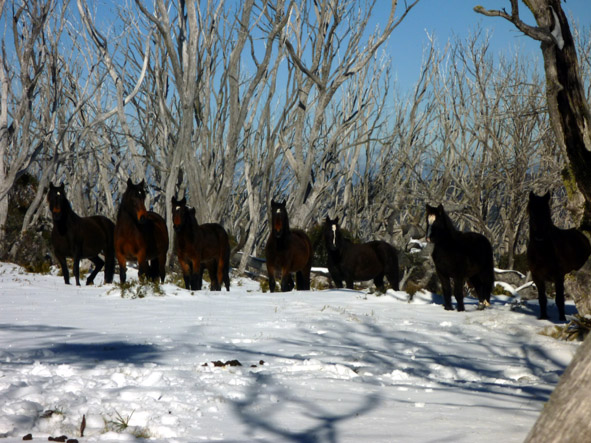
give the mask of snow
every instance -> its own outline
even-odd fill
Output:
[[[28,274],[15,265],[0,262],[0,437],[17,442],[30,432],[35,442],[64,434],[81,442],[134,441],[139,437],[157,441],[259,441],[376,442],[395,441],[522,442],[579,345],[558,341],[538,333],[553,323],[536,320],[537,302],[521,303],[519,312],[511,310],[511,297],[495,297],[489,310],[476,311],[477,300],[467,299],[467,312],[445,312],[437,295],[417,292],[409,304],[407,293],[390,291],[382,296],[359,291],[339,290],[263,294],[257,281],[234,277],[230,292],[188,291],[169,283],[162,285],[163,295],[148,292],[145,298],[122,297],[116,285],[103,285],[101,272],[94,287],[65,286],[60,276]],[[83,416],[85,420],[84,437],[79,436]]]

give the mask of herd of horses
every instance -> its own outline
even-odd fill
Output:
[[[55,256],[61,267],[65,283],[70,284],[66,258],[73,258],[73,273],[78,286],[80,259],[89,259],[95,266],[85,282],[89,286],[104,266],[106,283],[113,283],[116,259],[119,265],[120,282],[125,284],[127,261],[137,261],[139,278],[164,281],[169,238],[164,217],[145,208],[146,186],[145,181],[135,184],[128,178],[126,190],[122,196],[115,223],[105,216],[81,217],[74,212],[67,198],[63,183],[57,187],[51,183],[46,197],[53,218],[52,243]],[[442,288],[445,310],[453,310],[452,293],[459,312],[464,310],[464,285],[469,284],[478,296],[480,310],[489,306],[494,283],[493,250],[490,242],[483,234],[458,231],[441,204],[436,207],[426,204],[426,239],[433,244],[432,257]],[[559,320],[565,321],[564,276],[570,272],[581,268],[591,253],[591,246],[587,237],[575,229],[561,229],[552,224],[549,193],[539,197],[530,191],[528,206],[530,232],[527,253],[529,268],[538,292],[541,319],[547,319],[546,281],[554,283]],[[174,247],[187,289],[198,290],[202,288],[203,273],[207,268],[212,290],[230,289],[230,246],[228,234],[219,223],[198,224],[194,208],[187,206],[186,198],[172,197],[172,217],[175,234]],[[343,235],[338,220],[326,216],[323,229],[324,243],[328,256],[328,270],[336,288],[353,288],[354,282],[371,280],[383,292],[385,277],[395,291],[399,289],[398,251],[386,241],[354,243]],[[280,291],[309,290],[313,252],[312,242],[304,230],[290,228],[286,203],[271,200],[270,231],[265,250],[266,263],[270,292],[276,292],[276,278],[280,277]]]

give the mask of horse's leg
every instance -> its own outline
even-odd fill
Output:
[[[55,255],[60,265],[64,279],[65,284],[70,284],[69,281],[69,271],[67,265],[66,257],[64,256],[59,256]]]
[[[442,288],[444,300],[444,310],[453,310],[452,301],[452,292],[450,279],[446,276],[442,275],[439,272],[438,275]]]
[[[460,278],[455,278],[454,281],[454,286],[453,290],[457,305],[457,310],[459,311],[463,311],[465,310],[463,298],[464,296],[464,287],[465,283],[464,279]]]
[[[538,278],[532,275],[533,280],[538,290],[538,299],[539,303],[540,311],[539,319],[548,319],[547,310],[547,304],[546,289],[545,282],[543,278]]]
[[[166,251],[158,257],[158,261],[159,267],[158,266],[159,276],[162,284],[165,280],[166,268]]]
[[[191,267],[192,269],[191,263],[179,258],[179,263],[183,277],[184,282],[185,286],[185,289],[189,290],[193,289],[191,282]]]
[[[350,289],[354,289],[354,281],[351,275],[351,274],[345,276],[345,280],[346,288]]]
[[[210,289],[213,291],[220,291],[221,289],[221,281],[218,277],[218,267],[217,263],[214,259],[212,262],[208,264],[207,268],[209,276],[211,281],[210,285]]]
[[[393,263],[391,263],[386,270],[386,276],[390,284],[390,285],[394,291],[398,291],[399,289],[399,274],[397,265]]]
[[[380,292],[385,293],[386,291],[386,289],[384,285],[384,273],[381,273],[374,277],[374,280],[373,280],[376,287]]]
[[[86,281],[86,285],[92,285],[95,277],[100,271],[103,267],[105,263],[98,255],[95,257],[89,259],[94,263],[94,268],[92,272],[88,277]]]
[[[223,281],[227,291],[230,291],[230,286],[229,267],[229,263],[226,259],[223,265]]]
[[[282,269],[281,287],[281,291],[283,292],[287,292],[291,291],[294,287],[294,282],[290,272],[289,273],[287,269]]]
[[[555,285],[556,293],[555,302],[558,309],[559,317],[559,321],[566,321],[565,310],[564,284],[564,278],[557,277],[555,281]]]
[[[296,274],[296,287],[298,291],[302,290],[306,290],[305,279],[302,271],[297,271]]]
[[[104,251],[105,259],[105,273],[104,277],[105,283],[109,284],[113,282],[114,273],[115,267],[115,260],[114,251],[110,249]]]
[[[469,279],[469,283],[474,289],[478,297],[479,302],[478,303],[478,310],[483,310],[490,305],[486,298],[485,291],[483,283],[477,274]]]
[[[119,265],[120,283],[125,283],[126,279],[126,259],[124,255],[118,251],[117,253],[116,251],[116,257]]]
[[[217,272],[217,280],[219,285],[219,289],[221,292],[222,287],[222,283],[224,283],[225,282],[224,277],[225,279],[224,272],[224,262],[223,258],[220,253],[220,256],[216,264]]]
[[[276,287],[275,274],[275,267],[267,262],[267,268],[268,278],[269,288],[270,292],[275,292]]]
[[[76,251],[73,258],[73,273],[76,281],[76,285],[80,287],[79,276],[79,269],[80,259],[81,261],[80,255],[78,251]]]
[[[203,274],[205,267],[204,265],[198,262],[197,264],[197,268],[192,272],[194,272],[192,282],[192,287],[195,286],[195,290],[200,290],[202,289],[203,281]]]
[[[306,268],[302,269],[304,270],[298,271],[296,273],[296,286],[297,290],[306,290],[306,291],[310,290],[310,270]]]
[[[145,276],[149,278],[150,276],[150,269],[149,264],[147,260],[146,253],[145,251],[140,250],[137,255],[138,269],[138,277],[140,277]]]

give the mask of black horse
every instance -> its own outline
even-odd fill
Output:
[[[549,201],[551,196],[549,192],[542,196],[537,196],[530,191],[528,206],[530,233],[527,251],[528,264],[534,282],[537,287],[540,310],[540,319],[547,319],[547,302],[545,281],[555,282],[556,302],[560,321],[565,321],[564,277],[567,273],[579,269],[587,260],[591,252],[591,244],[585,235],[575,229],[564,230],[557,227],[552,223]]]
[[[79,266],[80,260],[86,258],[93,262],[94,268],[86,281],[87,286],[93,284],[94,278],[105,265],[105,282],[110,284],[113,280],[115,263],[114,246],[114,223],[105,216],[98,215],[87,217],[81,217],[75,213],[67,199],[63,183],[56,187],[50,183],[47,199],[53,219],[53,226],[51,238],[55,255],[61,267],[65,283],[69,285],[69,273],[66,258],[73,258],[73,271],[77,286],[80,286],[79,275]],[[99,253],[103,253],[105,261],[99,257]]]
[[[207,269],[211,282],[211,290],[216,291],[221,290],[223,282],[228,292],[230,288],[229,268],[230,264],[230,247],[228,234],[220,224],[214,223],[197,224],[195,208],[186,207],[186,198],[179,200],[172,196],[172,215],[175,234],[175,249],[183,275],[186,289],[197,290],[202,289],[202,276],[205,267]]]
[[[441,204],[437,207],[426,205],[427,233],[427,241],[432,242],[434,246],[432,256],[438,276],[442,286],[444,299],[444,308],[452,311],[452,295],[451,280],[453,280],[453,291],[457,304],[457,311],[464,311],[463,292],[466,281],[474,288],[479,300],[479,309],[483,309],[490,305],[490,298],[494,283],[494,274],[493,253],[490,241],[484,236],[478,233],[470,232],[461,232],[457,230]]]
[[[281,272],[281,291],[286,292],[294,288],[294,283],[290,273],[296,272],[296,286],[298,290],[310,290],[310,277],[313,254],[313,249],[310,239],[304,231],[290,228],[285,202],[279,203],[272,200],[271,205],[271,227],[265,250],[270,292],[274,292],[276,284],[275,279],[276,270]]]
[[[385,275],[394,291],[399,289],[399,272],[397,251],[393,246],[384,241],[372,241],[360,244],[355,244],[343,236],[339,224],[339,218],[332,220],[327,215],[324,225],[324,234],[325,244],[328,255],[328,268],[332,279],[338,288],[342,288],[344,279],[347,288],[352,289],[354,281],[364,281],[373,279],[377,288],[383,292],[385,291],[384,282]]]

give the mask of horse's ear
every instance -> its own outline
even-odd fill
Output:
[[[181,206],[185,206],[186,204],[186,198],[184,195],[183,198],[178,202]]]
[[[439,214],[443,214],[444,210],[444,208],[442,204],[440,203],[437,208],[436,208]]]
[[[130,187],[128,186],[133,186],[133,183],[130,176],[127,181],[127,186]]]
[[[178,201],[177,202],[176,196],[172,196],[171,201],[172,205],[175,206],[176,206]]]
[[[60,184],[59,189],[60,187],[63,191],[64,189],[64,183],[63,180]]]
[[[139,185],[140,186],[145,190],[146,186],[145,182],[145,178],[144,180],[143,178]]]
[[[51,181],[49,184],[49,190],[53,190],[55,187]]]
[[[274,199],[272,197],[271,202],[271,206],[275,205],[276,204]]]
[[[544,195],[544,199],[549,202],[551,197],[551,195],[550,191],[546,191],[548,192]]]
[[[283,200],[283,201],[280,205],[285,208],[286,206],[286,200]]]
[[[529,195],[529,199],[532,200],[535,196],[534,192],[530,190]]]
[[[336,217],[333,221],[334,223],[338,225],[339,223],[339,217]]]
[[[191,207],[189,210],[190,214],[194,216],[196,216],[196,209],[195,207]]]

